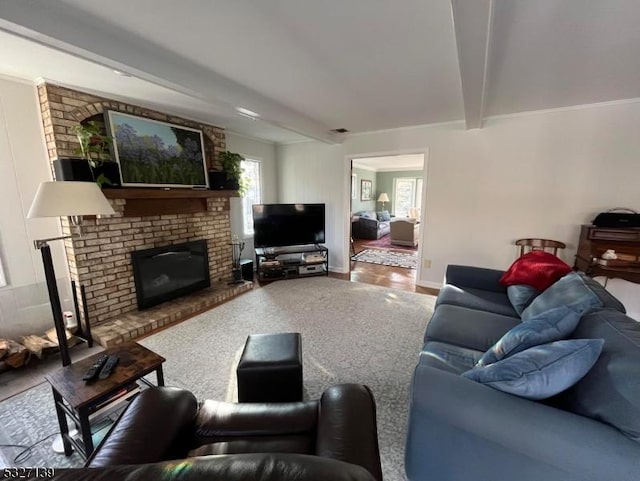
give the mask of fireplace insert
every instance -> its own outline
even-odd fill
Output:
[[[205,240],[191,242],[150,249],[133,251],[131,254],[138,306],[141,310],[158,304],[210,286],[209,266],[207,244]]]

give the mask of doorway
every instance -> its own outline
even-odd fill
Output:
[[[421,252],[424,224],[423,220],[426,181],[425,152],[361,156],[350,159],[351,190],[349,216],[350,254],[350,280],[413,291],[423,291],[415,282],[419,279]]]

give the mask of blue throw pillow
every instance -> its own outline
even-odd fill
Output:
[[[533,347],[485,367],[476,367],[462,374],[462,376],[501,391],[534,400],[549,398],[571,387],[587,374],[599,357],[604,343],[604,339],[579,339],[559,341],[544,345]]]
[[[537,289],[529,285],[523,284],[515,284],[507,287],[507,295],[515,311],[521,316],[523,311],[540,293]]]
[[[378,221],[390,221],[391,218],[389,212],[385,210],[383,211],[377,212],[377,217]]]
[[[582,315],[590,309],[602,306],[602,302],[586,284],[581,276],[575,271],[564,276],[534,299],[531,303],[522,313],[521,317],[523,321],[532,319],[549,310],[562,306],[567,306]]]
[[[579,273],[584,283],[600,300],[604,308],[611,308],[619,311],[623,313],[626,313],[625,307],[621,302],[602,286],[599,282],[583,273]]]
[[[531,347],[567,338],[576,328],[580,319],[580,314],[564,305],[546,312],[533,319],[521,323],[510,330],[478,360],[477,366],[487,366]]]

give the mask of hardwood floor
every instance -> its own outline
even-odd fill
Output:
[[[386,266],[354,261],[351,261],[351,274],[330,274],[338,277],[350,280],[354,282],[359,282],[400,289],[407,291],[433,295],[437,295],[439,290],[420,286],[416,286],[416,270],[397,267]],[[355,252],[359,252],[365,248],[366,241],[354,239],[354,246]],[[398,250],[398,252],[407,252],[402,250]]]

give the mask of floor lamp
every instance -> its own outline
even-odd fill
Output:
[[[41,182],[26,218],[55,217],[70,217],[71,224],[80,227],[84,215],[113,215],[115,212],[97,184],[92,182],[53,181],[55,182]],[[41,251],[45,275],[51,308],[63,366],[71,364],[63,316],[49,242],[71,238],[74,236],[70,235],[37,240],[33,241],[35,248]]]
[[[388,197],[387,193],[381,193],[378,198],[377,201],[382,203],[382,210],[384,210],[385,205],[384,205],[385,203],[390,201],[389,197]]]

